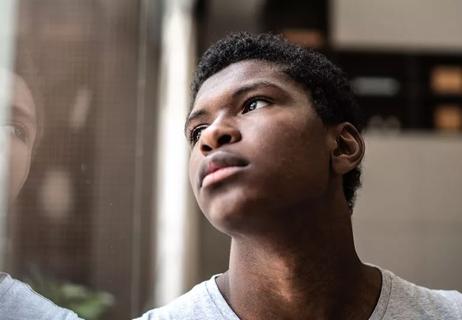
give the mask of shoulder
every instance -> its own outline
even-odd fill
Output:
[[[197,285],[188,292],[174,300],[165,306],[148,311],[141,317],[135,320],[173,320],[180,319],[199,320],[234,319],[231,314],[227,315],[230,311],[229,307],[225,304],[224,299],[219,292],[215,282],[215,276],[211,279],[203,282]]]
[[[30,286],[20,281],[14,279],[6,273],[0,273],[0,314],[7,315],[9,320],[24,319],[76,320],[79,319],[76,314],[69,310],[60,307],[56,305],[48,299],[35,292]]]
[[[462,294],[456,291],[442,290],[434,290],[417,285],[403,279],[389,272],[391,279],[391,288],[389,304],[387,312],[392,315],[396,315],[396,317],[391,317],[402,319],[412,317],[422,319],[453,319],[462,320]]]
[[[149,311],[136,320],[156,320],[160,319],[164,320],[183,319],[206,319],[207,313],[206,313],[208,302],[206,282],[202,282],[194,287],[189,291],[166,305]]]

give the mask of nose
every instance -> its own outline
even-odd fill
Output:
[[[241,140],[241,134],[239,130],[231,120],[225,119],[216,119],[212,124],[202,131],[200,139],[200,149],[203,154],[206,155],[212,151],[225,145],[235,143]]]

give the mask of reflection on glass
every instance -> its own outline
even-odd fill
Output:
[[[9,114],[9,119],[2,124],[1,129],[2,155],[8,155],[9,159],[6,161],[10,166],[8,172],[9,179],[8,186],[8,202],[10,205],[14,202],[28,175],[30,168],[32,153],[36,141],[37,133],[37,124],[36,107],[29,88],[22,77],[11,73],[12,92],[10,102],[10,111],[4,113]]]
[[[37,111],[31,91],[23,78],[8,71],[2,70],[4,82],[10,84],[11,94],[3,93],[2,96],[9,97],[2,106],[3,121],[0,125],[0,153],[2,166],[8,178],[6,184],[7,192],[8,208],[12,208],[29,174],[34,147],[37,139],[38,125]],[[32,291],[26,284],[12,278],[8,274],[0,272],[0,314],[11,319],[28,319],[46,317],[53,319],[78,319],[73,312],[58,307],[49,300]],[[2,91],[9,90],[5,86]],[[6,239],[0,239],[3,243]]]
[[[160,11],[155,9],[159,1],[93,0],[19,0],[15,2],[16,14],[0,11],[1,25],[10,26],[11,33],[2,44],[0,52],[9,44],[9,56],[2,77],[11,84],[3,86],[0,92],[8,102],[2,109],[0,140],[5,175],[4,188],[8,192],[0,192],[5,198],[0,225],[0,270],[31,286],[37,292],[61,306],[76,312],[80,317],[88,320],[127,319],[141,311],[152,295],[151,268],[152,246],[151,241],[154,217],[152,200],[155,135],[154,126],[157,72],[158,28],[151,16],[161,19]],[[0,2],[0,9],[14,2],[9,0]]]

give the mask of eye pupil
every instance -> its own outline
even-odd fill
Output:
[[[24,141],[25,141],[25,135],[26,137],[25,133],[23,129],[18,127],[15,127],[14,130],[14,134],[20,139]]]
[[[264,99],[259,98],[255,98],[245,103],[244,107],[242,112],[245,113],[259,109],[268,105],[268,102]]]
[[[201,135],[201,131],[203,130],[196,130],[196,131],[193,137],[194,142],[197,142],[199,139]]]

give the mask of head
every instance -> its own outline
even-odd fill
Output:
[[[8,202],[11,204],[17,197],[29,173],[32,155],[37,136],[37,119],[36,108],[32,94],[28,86],[22,77],[9,71],[3,70],[2,75],[10,78],[10,93],[6,95],[9,99],[9,103],[3,106],[10,110],[2,110],[2,114],[7,115],[5,120],[1,124],[1,153],[3,165],[7,168],[8,176]]]
[[[294,45],[277,36],[265,34],[255,36],[245,33],[231,35],[215,44],[206,51],[199,62],[192,85],[192,111],[186,125],[187,134],[192,142],[190,165],[190,177],[194,192],[200,206],[207,216],[230,211],[266,210],[265,205],[275,209],[278,205],[290,207],[303,203],[307,206],[324,201],[326,194],[338,185],[344,200],[351,210],[354,204],[355,192],[360,183],[360,163],[365,150],[361,135],[360,113],[347,80],[342,71],[320,54]],[[209,175],[201,181],[203,174],[222,167],[226,168]],[[220,206],[226,202],[226,209]]]

